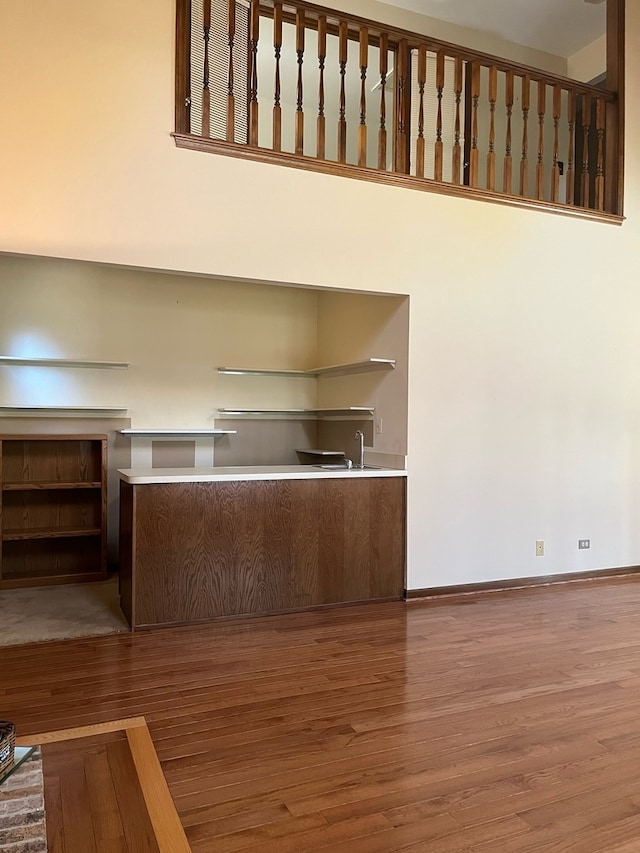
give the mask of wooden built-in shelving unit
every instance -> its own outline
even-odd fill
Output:
[[[0,435],[0,588],[43,585],[47,584],[98,580],[106,578],[107,448],[106,435],[39,435]]]

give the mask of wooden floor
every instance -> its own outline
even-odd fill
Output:
[[[355,607],[266,619],[0,650],[0,716],[16,721],[19,736],[144,714],[188,840],[194,851],[389,853],[400,850],[458,853],[634,853],[640,852],[640,582],[636,580],[567,585],[428,605],[420,601]],[[89,849],[71,845],[65,853]]]

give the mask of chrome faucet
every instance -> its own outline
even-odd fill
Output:
[[[364,433],[360,430],[355,431],[355,438],[358,439],[360,444],[359,449],[360,453],[359,462],[354,466],[360,469],[364,469]]]

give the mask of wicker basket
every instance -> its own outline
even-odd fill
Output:
[[[15,738],[15,727],[13,723],[8,721],[0,721],[0,774],[12,765],[14,760]]]

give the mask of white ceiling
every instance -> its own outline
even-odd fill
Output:
[[[512,42],[548,52],[558,56],[568,57],[603,34],[606,26],[606,3],[596,4],[582,0],[382,0],[387,4],[424,14],[440,20],[497,35]]]

